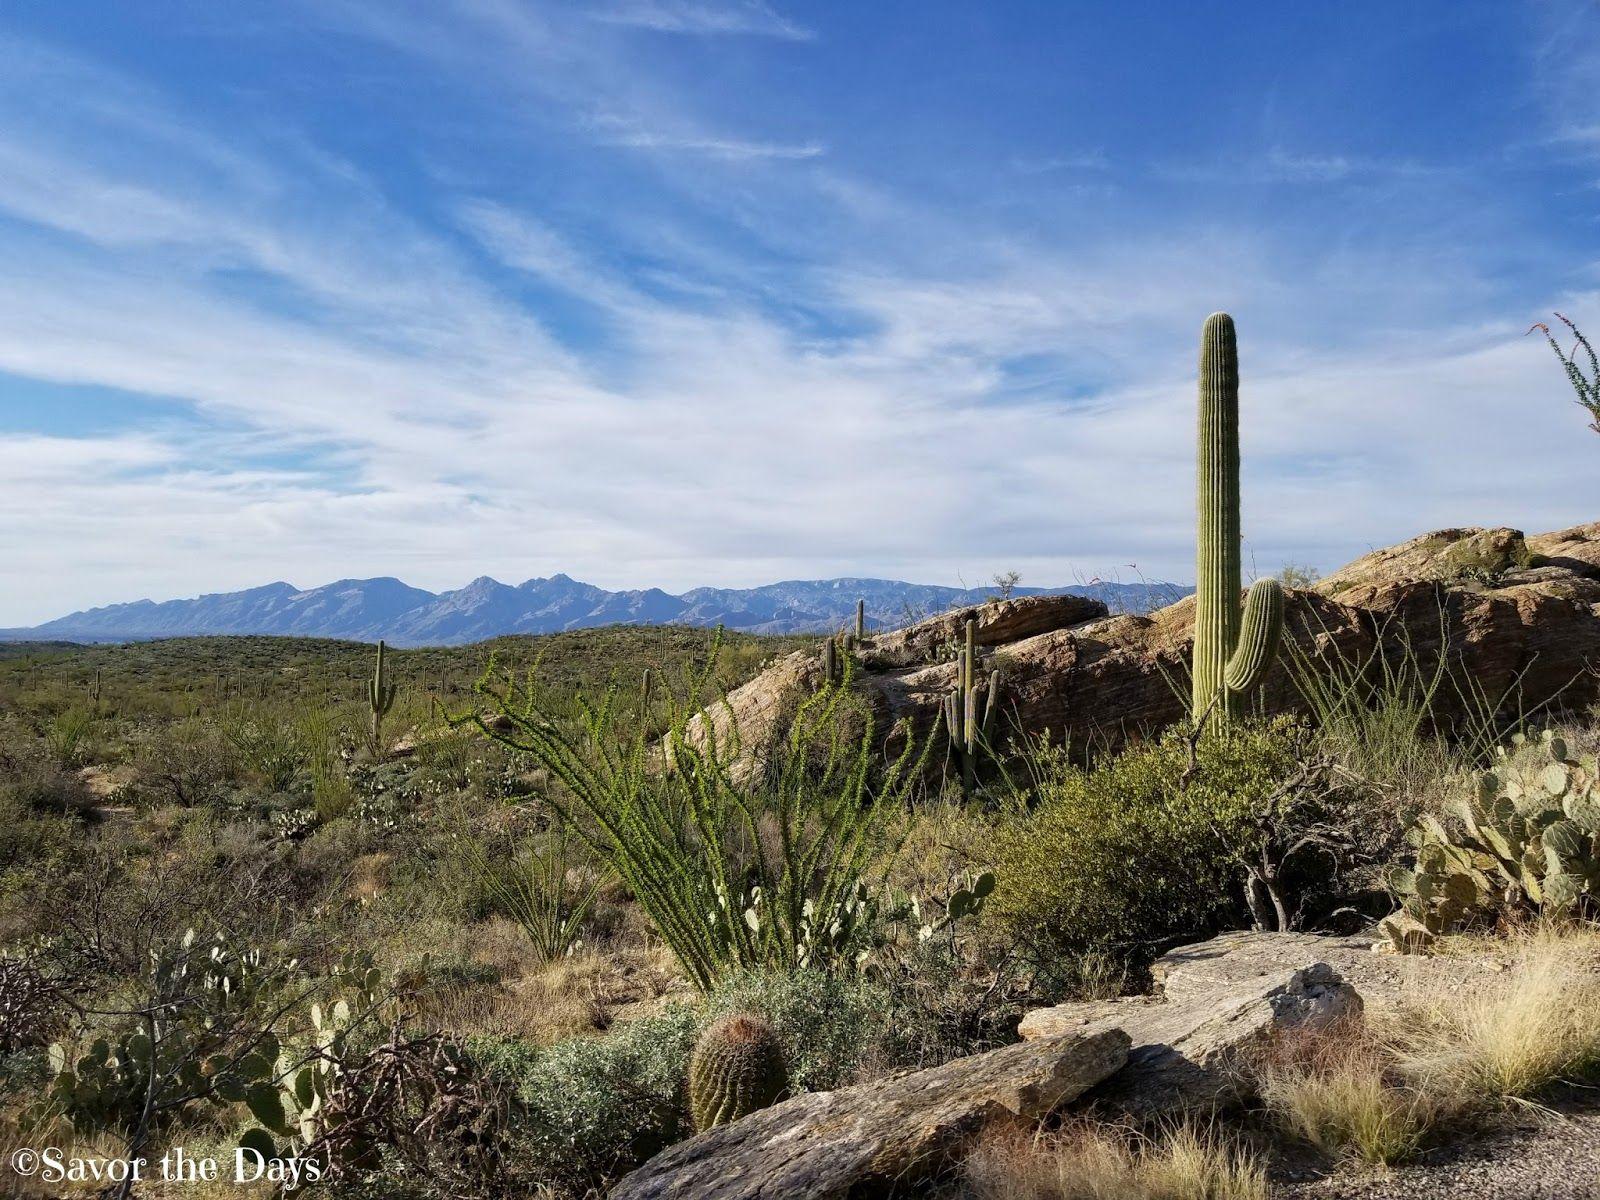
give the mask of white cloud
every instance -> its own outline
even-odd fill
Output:
[[[6,597],[0,625],[36,621],[87,604],[242,587],[284,577],[304,587],[348,575],[394,574],[435,589],[488,573],[510,580],[562,570],[609,586],[751,584],[800,575],[879,574],[950,583],[1016,567],[1033,583],[1112,575],[1190,576],[1193,352],[1201,318],[1218,306],[1239,314],[1245,363],[1246,533],[1262,570],[1288,558],[1327,566],[1427,527],[1483,521],[1554,527],[1592,518],[1594,452],[1546,349],[1514,328],[1439,316],[1488,286],[1459,247],[1363,245],[1297,252],[1258,228],[1195,225],[1095,241],[994,229],[820,164],[771,192],[755,167],[719,170],[719,164],[785,156],[652,110],[660,128],[693,129],[675,140],[621,123],[602,131],[695,160],[670,182],[699,215],[785,249],[779,265],[753,264],[671,227],[649,227],[597,254],[588,244],[629,219],[627,208],[587,231],[524,200],[472,192],[449,196],[450,229],[423,227],[349,166],[212,134],[108,75],[58,100],[48,129],[22,120],[25,88],[0,92],[0,197],[10,284],[0,295],[0,368],[26,377],[177,398],[206,419],[201,429],[168,425],[110,435],[0,435],[0,500],[14,575],[30,583]],[[607,335],[579,350],[519,294],[529,279],[602,311]],[[519,54],[555,35],[537,16],[490,6]],[[798,188],[813,221],[792,228]],[[641,245],[650,270],[618,262]]]
[[[703,3],[692,0],[632,0],[593,11],[590,15],[597,21],[670,33],[710,35],[753,35],[800,41],[813,40],[814,33],[783,16],[759,0],[719,4]]]

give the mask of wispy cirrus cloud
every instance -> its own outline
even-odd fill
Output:
[[[813,32],[777,12],[773,7],[758,0],[723,3],[706,3],[699,0],[624,0],[618,3],[597,8],[589,14],[596,21],[668,33],[707,35],[738,35],[768,37],[796,41],[810,41],[816,36]]]
[[[1100,153],[1066,154],[1033,173],[996,157],[1004,185],[1046,188],[1048,220],[907,183],[854,146],[850,118],[823,124],[828,141],[789,136],[811,119],[685,94],[634,54],[631,28],[552,6],[481,0],[413,10],[344,2],[319,15],[352,42],[340,52],[414,85],[421,115],[399,137],[451,165],[408,191],[412,160],[350,158],[362,138],[268,136],[247,121],[210,122],[185,100],[107,66],[25,45],[0,51],[0,235],[11,287],[0,289],[0,372],[32,384],[164,398],[184,420],[132,415],[91,432],[30,402],[9,407],[0,377],[0,450],[21,467],[0,477],[8,560],[33,582],[7,597],[0,624],[39,620],[88,603],[352,575],[397,574],[429,588],[564,570],[612,586],[760,583],[783,577],[873,573],[952,583],[1015,567],[1038,584],[1124,570],[1181,580],[1191,572],[1192,364],[1198,321],[1219,306],[1239,315],[1245,356],[1246,526],[1259,570],[1291,558],[1326,565],[1428,526],[1480,521],[1554,527],[1593,517],[1593,448],[1575,435],[1556,371],[1509,316],[1499,262],[1445,228],[1429,175],[1415,210],[1388,204],[1354,236],[1354,219],[1315,237],[1268,209],[1170,208],[1141,224],[1142,185],[1107,205],[1062,199],[1075,174],[1113,174]],[[1381,169],[1352,153],[1279,155],[1257,156],[1302,197]],[[1496,254],[1512,255],[1525,233],[1506,220]],[[1150,170],[1118,146],[1117,179]],[[1506,423],[1539,454],[1508,454]]]

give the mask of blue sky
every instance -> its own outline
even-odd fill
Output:
[[[1242,337],[1246,549],[1262,573],[1292,561],[1325,567],[1428,528],[1491,522],[1541,530],[1600,518],[1600,452],[1546,347],[1523,331],[1557,307],[1599,331],[1600,7],[1589,0],[1313,4],[666,0],[364,0],[84,3],[0,10],[0,406],[3,626],[115,600],[389,573],[430,588],[565,572],[609,586],[739,585],[850,573],[972,585],[1013,567],[1034,584],[1098,577],[1192,579],[1193,375],[1199,325],[1210,310],[1232,310]]]

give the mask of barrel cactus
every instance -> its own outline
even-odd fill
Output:
[[[1244,699],[1257,687],[1275,658],[1282,628],[1284,600],[1280,585],[1274,580],[1257,580],[1241,607],[1240,476],[1238,433],[1239,370],[1234,322],[1227,313],[1212,313],[1203,328],[1198,409],[1196,601],[1192,675],[1192,708],[1195,719],[1225,725],[1240,714]]]
[[[1566,741],[1548,730],[1535,743],[1519,736],[1511,747],[1501,751],[1497,769],[1480,775],[1471,794],[1460,805],[1450,826],[1433,816],[1422,817],[1410,835],[1418,851],[1414,868],[1394,871],[1389,884],[1401,901],[1401,911],[1381,926],[1392,941],[1414,945],[1463,925],[1474,915],[1510,910],[1562,917],[1600,897],[1600,767],[1592,756],[1582,762],[1569,756]]]
[[[689,1069],[689,1093],[691,1112],[697,1129],[703,1131],[741,1118],[777,1102],[788,1088],[788,1077],[784,1054],[775,1030],[767,1021],[755,1015],[740,1013],[717,1020],[702,1033],[694,1048]]]

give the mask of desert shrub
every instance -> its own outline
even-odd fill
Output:
[[[703,1018],[694,1010],[676,1006],[660,1016],[635,1021],[602,1038],[570,1039],[539,1051],[519,1040],[471,1038],[469,1051],[489,1073],[511,1085],[520,1103],[514,1133],[515,1153],[533,1179],[563,1194],[583,1195],[587,1189],[600,1190],[660,1150],[691,1133],[683,1092],[688,1061]]]
[[[991,907],[1020,937],[1042,948],[1079,952],[1098,947],[1132,948],[1176,936],[1201,936],[1241,917],[1242,865],[1238,849],[1256,841],[1256,813],[1272,808],[1274,798],[1297,771],[1302,742],[1292,722],[1249,723],[1193,741],[1180,729],[1130,749],[1100,765],[1087,769],[1072,764],[1063,753],[1035,750],[1040,792],[1035,810],[1011,821],[996,834],[995,863],[1000,885]]]
[[[35,740],[8,741],[0,750],[0,799],[20,813],[82,815],[94,806],[94,798],[79,775],[63,768],[41,743]]]
[[[292,788],[305,760],[303,743],[294,720],[283,714],[264,708],[231,713],[222,724],[221,731],[234,753],[236,760],[250,781],[268,793],[287,792]]]
[[[783,1045],[792,1085],[796,1091],[830,1090],[854,1082],[876,1069],[898,1065],[896,1050],[896,997],[885,985],[862,978],[813,970],[782,974],[748,974],[730,979],[708,998],[707,1012],[712,1016],[746,1012],[762,1015],[774,1027]]]
[[[176,805],[185,807],[209,804],[221,799],[225,784],[235,778],[236,768],[231,747],[214,725],[199,719],[188,719],[149,729],[134,747],[137,786],[147,803]]]
[[[484,682],[480,690],[498,709],[502,724],[471,716],[483,733],[537,763],[556,781],[546,800],[625,883],[697,988],[707,992],[731,974],[751,969],[783,970],[854,965],[862,952],[865,877],[879,858],[886,827],[917,785],[920,763],[913,738],[887,770],[877,767],[872,716],[853,700],[848,669],[843,683],[829,683],[798,707],[784,743],[763,763],[740,762],[740,742],[728,709],[714,709],[697,718],[709,686],[709,668],[688,686],[688,701],[665,697],[669,712],[665,736],[655,739],[653,717],[624,719],[615,686],[597,702],[578,697],[575,722],[542,702],[533,686]]]
[[[1342,650],[1326,629],[1304,628],[1315,644],[1331,646],[1330,653],[1311,654],[1298,639],[1285,639],[1286,667],[1323,740],[1347,767],[1408,801],[1427,796],[1437,783],[1489,758],[1505,726],[1523,719],[1515,701],[1515,683],[1502,695],[1490,695],[1454,666],[1448,615],[1440,608],[1438,649],[1419,650],[1406,627],[1393,622],[1380,626],[1373,644],[1364,650]]]
[[[61,769],[72,769],[81,765],[87,760],[95,724],[95,715],[87,709],[74,706],[57,713],[45,728],[45,739],[51,756]]]

